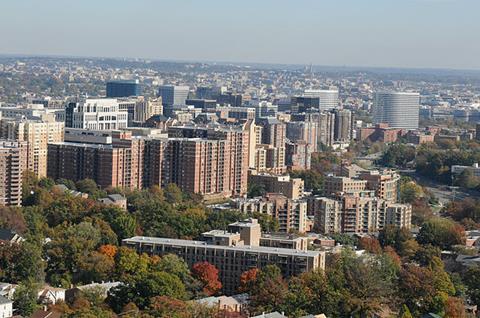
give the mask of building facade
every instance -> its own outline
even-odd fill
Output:
[[[27,142],[18,142],[1,140],[0,145],[0,204],[6,206],[20,206],[22,202],[22,189],[23,175],[27,168]]]
[[[419,123],[419,102],[420,96],[418,93],[396,92],[378,92],[375,94],[374,105],[374,119],[375,123],[386,123],[392,128],[409,129],[411,130],[418,129]]]

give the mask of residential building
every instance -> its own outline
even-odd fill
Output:
[[[346,142],[350,142],[353,136],[352,117],[352,111],[345,109],[336,109],[334,112],[335,116],[334,137],[335,141]]]
[[[329,196],[333,194],[340,193],[348,193],[352,194],[355,193],[359,193],[366,190],[367,182],[366,180],[361,180],[339,176],[334,176],[330,175],[325,178],[324,191],[325,195]]]
[[[248,177],[248,184],[255,184],[263,186],[267,193],[279,193],[285,195],[287,198],[295,200],[300,198],[303,196],[304,188],[304,181],[300,178],[292,178],[288,175],[275,175],[262,173],[258,173],[252,172]]]
[[[47,152],[48,148],[47,144],[53,142],[62,142],[64,138],[64,123],[55,121],[52,117],[44,120],[24,119],[0,119],[0,138],[4,139],[27,142],[27,168],[34,173],[37,177],[41,178],[47,176]]]
[[[6,141],[0,141],[0,205],[9,206],[20,206],[22,202],[22,189],[23,175],[27,168],[27,151],[28,143],[26,142]]]
[[[239,286],[241,274],[250,269],[255,268],[261,269],[268,265],[274,264],[278,266],[285,277],[295,276],[308,271],[325,268],[325,252],[260,246],[260,226],[257,220],[251,219],[243,222],[234,223],[229,226],[229,232],[216,230],[204,233],[205,241],[196,241],[149,237],[133,237],[122,241],[123,245],[133,248],[138,252],[162,256],[168,254],[174,254],[184,259],[190,268],[196,263],[206,261],[215,266],[219,271],[219,278],[222,283],[224,294],[233,294]]]

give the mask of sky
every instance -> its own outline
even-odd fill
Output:
[[[351,66],[425,68],[480,69],[480,0],[168,0],[0,0],[0,54],[54,55],[100,57],[132,57],[167,60],[242,62],[253,63],[306,64],[338,66]]]

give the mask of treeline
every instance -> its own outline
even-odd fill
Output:
[[[447,141],[435,143],[424,144],[417,147],[411,145],[398,143],[390,146],[386,149],[378,163],[388,167],[405,168],[414,167],[417,173],[433,180],[447,184],[452,184],[451,165],[465,165],[470,166],[480,161],[480,144],[474,140],[458,142]],[[480,180],[470,173],[466,172],[454,181],[457,185],[467,188],[477,188],[480,184]]]

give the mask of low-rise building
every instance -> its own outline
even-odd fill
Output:
[[[145,237],[138,236],[123,240],[121,244],[135,249],[137,252],[158,255],[174,254],[184,259],[190,267],[197,263],[206,261],[214,265],[219,271],[219,276],[225,294],[232,294],[238,289],[241,274],[253,268],[261,269],[267,265],[274,264],[278,266],[285,277],[295,276],[308,271],[325,268],[325,252],[309,251],[295,249],[260,246],[260,226],[255,218],[229,225],[229,230],[232,235],[225,240],[226,233],[222,230],[218,233],[212,232],[205,233],[206,241],[196,241],[165,238]],[[216,239],[216,234],[222,237]]]

